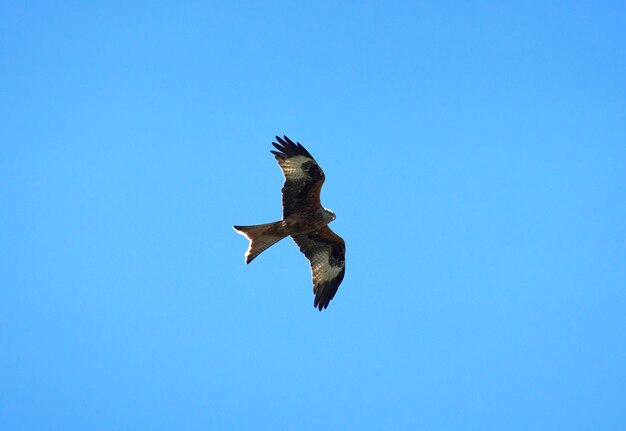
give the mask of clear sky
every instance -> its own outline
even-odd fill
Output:
[[[626,420],[626,5],[618,1],[516,2],[5,2],[0,4],[0,430],[412,429],[440,430],[625,430]],[[247,266],[243,263],[247,241],[230,227],[280,219],[282,174],[270,152],[275,134],[285,134],[307,146],[327,174],[321,202],[338,215],[331,227],[347,241],[347,276],[327,311],[314,310],[309,265],[290,239],[277,244]]]

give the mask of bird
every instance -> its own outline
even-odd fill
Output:
[[[245,261],[248,265],[262,252],[285,237],[290,236],[310,263],[314,297],[314,307],[320,310],[327,308],[330,302],[334,297],[345,275],[345,241],[329,228],[328,224],[336,219],[335,213],[321,205],[320,194],[326,175],[313,157],[299,142],[295,143],[284,134],[283,138],[276,136],[276,142],[271,142],[276,150],[271,150],[284,176],[284,183],[282,189],[282,220],[264,224],[245,226],[233,226],[234,230],[243,235],[250,241],[245,256]]]

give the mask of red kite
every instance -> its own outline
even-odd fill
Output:
[[[282,193],[283,219],[272,223],[250,226],[234,226],[234,230],[251,240],[245,256],[245,262],[249,263],[266,249],[287,236],[291,236],[301,251],[310,262],[315,299],[314,304],[320,311],[327,306],[336,293],[345,273],[345,242],[329,228],[328,224],[336,218],[335,214],[321,205],[320,192],[325,179],[324,173],[312,156],[300,143],[294,143],[285,135],[283,139],[277,136],[273,146],[279,151],[272,151],[285,177]]]

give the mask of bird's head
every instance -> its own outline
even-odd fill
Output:
[[[328,222],[329,223],[335,220],[336,218],[336,216],[334,212],[326,208],[324,208],[324,212],[325,218]]]

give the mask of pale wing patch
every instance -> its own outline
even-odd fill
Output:
[[[288,180],[299,180],[306,179],[310,176],[302,169],[302,165],[311,159],[307,157],[303,156],[295,156],[280,161],[279,163],[281,167],[285,177]]]
[[[313,283],[316,284],[320,282],[332,280],[338,277],[343,268],[343,265],[339,266],[334,266],[329,264],[330,259],[330,255],[329,251],[323,251],[315,254],[311,260],[311,270],[313,278]]]

